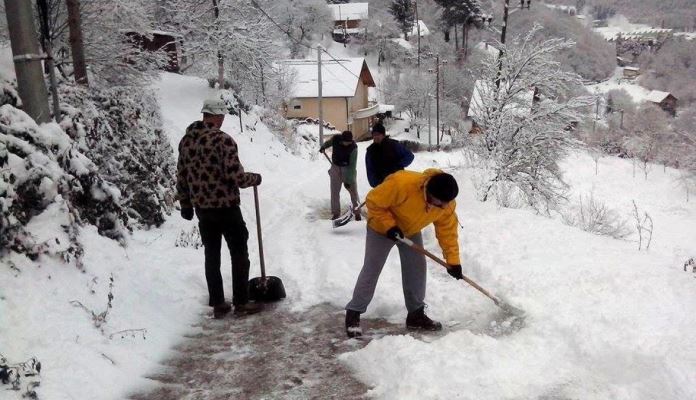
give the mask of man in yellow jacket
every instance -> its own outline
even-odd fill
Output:
[[[346,306],[346,332],[349,337],[361,336],[360,314],[365,312],[373,296],[380,273],[393,246],[397,245],[401,260],[402,282],[406,307],[408,312],[406,323],[407,329],[436,330],[442,329],[442,325],[425,315],[426,263],[425,256],[415,251],[397,240],[406,237],[422,247],[421,229],[433,223],[438,241],[442,249],[446,261],[450,266],[448,273],[456,279],[463,279],[462,269],[460,264],[455,197],[458,193],[458,186],[453,176],[436,169],[428,169],[422,173],[411,171],[398,171],[386,178],[383,182],[367,194],[366,201],[368,216],[364,263],[355,286],[352,299]]]

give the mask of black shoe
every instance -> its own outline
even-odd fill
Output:
[[[247,303],[245,304],[235,305],[234,310],[234,315],[239,316],[249,315],[257,313],[264,309],[263,305],[259,303]]]
[[[412,312],[408,313],[406,321],[406,325],[407,329],[420,330],[434,331],[438,331],[442,329],[442,324],[436,321],[431,320],[424,312],[424,307],[419,308],[419,309]]]
[[[223,302],[223,303],[213,306],[213,318],[218,319],[222,318],[232,310],[232,308],[231,304],[227,302]]]
[[[346,333],[349,338],[353,338],[362,336],[362,331],[360,327],[360,312],[352,310],[347,310],[346,313],[345,325],[346,327]]]
[[[332,214],[331,219],[331,220],[335,220],[339,218],[341,216],[338,214]]]
[[[361,218],[361,213],[359,212],[358,212],[354,213],[355,222],[356,221],[361,221],[362,217]]]

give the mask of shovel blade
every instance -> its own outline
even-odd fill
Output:
[[[338,218],[332,221],[332,224],[333,228],[337,228],[345,225],[350,222],[353,218],[353,213],[350,209],[348,211]]]
[[[268,276],[264,278],[260,277],[253,278],[249,282],[249,298],[254,301],[259,302],[273,302],[278,301],[286,297],[285,289],[281,279],[275,276]]]

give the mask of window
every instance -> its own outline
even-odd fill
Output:
[[[293,109],[298,110],[302,109],[301,108],[301,105],[297,104],[293,106]]]

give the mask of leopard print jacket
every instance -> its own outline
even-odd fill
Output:
[[[238,157],[238,150],[236,142],[228,135],[222,131],[200,121],[196,121],[187,128],[186,133],[179,143],[179,155],[177,167],[177,196],[183,208],[222,208],[240,205],[239,189],[261,184],[261,175],[254,173],[246,173]]]

